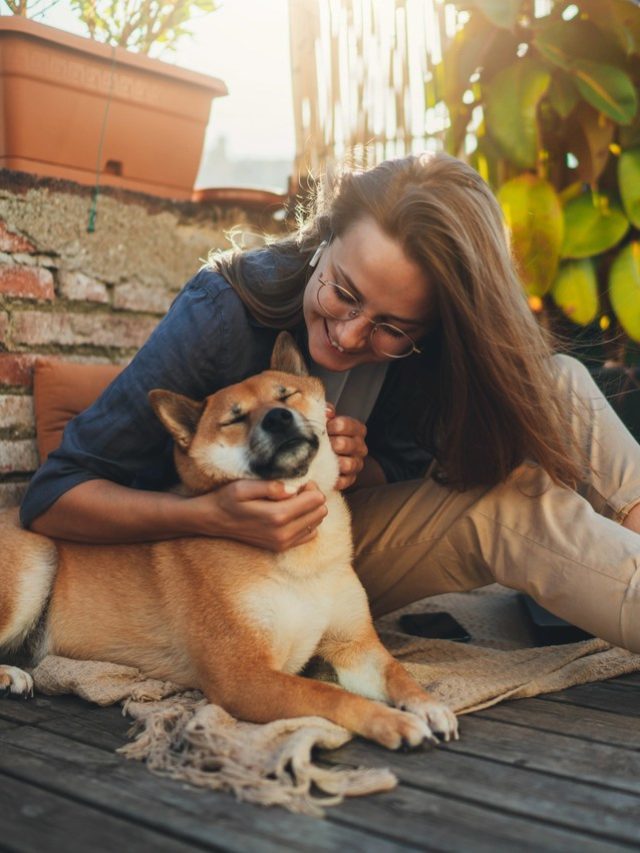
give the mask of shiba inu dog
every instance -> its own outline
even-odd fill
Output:
[[[450,710],[427,693],[383,647],[373,627],[365,592],[353,569],[348,509],[335,487],[339,467],[326,430],[324,390],[320,381],[310,376],[290,335],[281,333],[274,349],[270,369],[198,402],[164,390],[150,392],[151,404],[174,440],[176,466],[186,494],[201,495],[239,478],[283,479],[292,493],[312,479],[326,495],[328,512],[314,539],[278,554],[222,538],[188,538],[141,544],[91,545],[54,540],[19,528],[15,511],[3,514],[0,523],[0,662],[0,692],[29,696],[34,688],[31,676],[17,665],[32,665],[47,654],[136,666],[149,676],[201,689],[208,699],[244,721],[266,722],[281,718],[319,715],[390,748],[419,745],[422,741],[457,738],[457,720]],[[341,687],[296,675],[313,655],[320,655],[334,667]]]

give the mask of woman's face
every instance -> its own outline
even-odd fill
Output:
[[[433,293],[421,268],[406,255],[400,243],[383,232],[372,218],[356,221],[341,237],[335,237],[323,252],[305,290],[303,301],[303,312],[308,334],[309,352],[316,364],[334,371],[344,371],[363,363],[388,360],[373,350],[370,341],[372,326],[369,320],[389,323],[404,331],[416,342],[426,333],[433,310]],[[317,298],[321,279],[334,282],[352,293],[363,305],[363,314],[351,320],[337,320],[323,312]]]

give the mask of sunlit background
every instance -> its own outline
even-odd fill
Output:
[[[162,60],[223,79],[229,90],[229,97],[214,99],[202,162],[196,186],[240,186],[285,190],[295,152],[287,0],[221,0],[220,7],[215,13],[192,22],[193,39],[185,38],[175,51],[162,54]],[[34,16],[37,21],[85,36],[86,30],[63,0]]]

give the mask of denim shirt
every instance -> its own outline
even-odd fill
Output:
[[[177,482],[172,441],[150,406],[147,393],[154,388],[168,389],[199,400],[224,387],[267,369],[278,330],[263,326],[252,317],[228,281],[219,273],[205,267],[190,280],[174,301],[170,309],[132,361],[91,406],[66,425],[61,446],[50,455],[31,480],[20,510],[21,523],[27,527],[65,492],[83,482],[103,478],[133,488],[162,491]],[[389,482],[423,476],[430,455],[416,444],[406,417],[397,379],[398,363],[392,363],[368,422],[367,444],[371,455],[380,463]],[[268,277],[272,264],[268,249],[251,252],[245,272]],[[303,325],[294,332],[306,355],[306,330]]]

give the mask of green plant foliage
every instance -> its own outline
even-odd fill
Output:
[[[619,137],[620,146],[625,149],[640,146],[640,109],[639,109],[633,121],[630,125],[626,126],[620,128]]]
[[[640,146],[622,153],[619,158],[618,165],[618,179],[622,201],[627,217],[636,228],[640,228]]]
[[[509,29],[513,28],[517,20],[522,4],[522,0],[472,0],[471,4],[480,11],[490,22],[498,27]]]
[[[578,158],[577,175],[580,180],[593,185],[604,171],[610,158],[610,146],[613,141],[616,124],[582,100],[573,111],[571,137],[567,142],[568,149]]]
[[[551,290],[551,295],[555,303],[570,320],[578,325],[585,326],[593,322],[597,317],[599,310],[598,280],[594,263],[589,259],[568,261],[561,265],[558,275]]]
[[[552,78],[548,92],[549,102],[552,107],[561,118],[566,119],[577,105],[580,100],[580,94],[570,76],[557,71]]]
[[[602,32],[610,34],[618,43],[623,51],[629,56],[637,54],[640,47],[640,18],[635,0],[581,0],[580,5],[581,10],[595,23]]]
[[[519,168],[535,168],[537,160],[538,142],[537,106],[548,89],[552,76],[541,63],[531,59],[524,59],[515,62],[495,75],[486,97],[485,106],[487,130],[506,156]]]
[[[44,12],[48,11],[59,4],[60,0],[3,0],[0,4],[0,14],[6,14],[2,6],[7,8],[9,13],[16,16],[28,18],[36,18]]]
[[[622,327],[632,340],[640,343],[640,241],[636,240],[631,242],[621,250],[612,263],[609,276],[609,295],[612,306]]]
[[[565,231],[561,254],[563,258],[580,259],[598,255],[616,246],[629,230],[629,223],[620,206],[606,196],[588,192],[570,201],[564,207]]]
[[[182,38],[193,35],[188,25],[198,17],[210,14],[218,8],[217,0],[178,0],[168,3],[163,0],[71,0],[71,7],[86,27],[91,38],[148,54],[154,49],[173,50]]]
[[[623,125],[630,124],[636,115],[638,104],[637,92],[632,81],[626,72],[619,68],[601,63],[581,59],[575,61],[572,65],[571,71],[575,78],[577,88],[584,98],[593,106],[615,121]]]
[[[578,324],[593,322],[604,299],[613,261],[617,270],[631,255],[625,246],[640,244],[640,2],[636,0],[550,0],[543,4],[528,0],[451,0],[465,15],[450,47],[445,45],[439,79],[451,81],[441,100],[451,116],[446,149],[459,156],[465,156],[496,191],[512,230],[514,247],[526,292],[534,298],[550,326],[561,312]],[[626,311],[624,325],[618,314],[619,299],[608,322],[601,323],[608,357],[622,359],[621,330],[634,328]]]
[[[497,195],[511,233],[513,248],[526,290],[530,296],[542,296],[547,293],[556,275],[563,237],[563,213],[561,204],[555,189],[549,182],[531,174],[523,174],[502,185]]]
[[[547,60],[565,70],[570,71],[577,59],[587,59],[608,64],[617,64],[625,61],[625,52],[614,37],[591,22],[578,18],[571,21],[560,20],[535,26],[533,44],[539,53]]]

